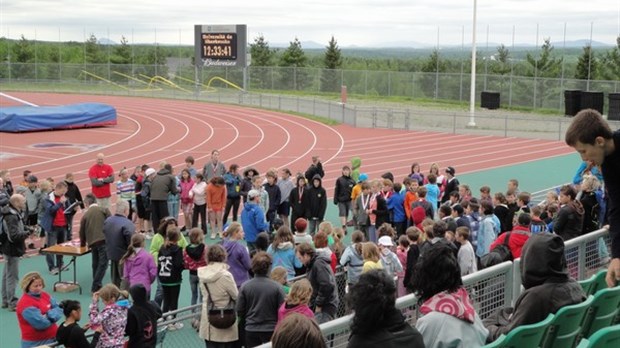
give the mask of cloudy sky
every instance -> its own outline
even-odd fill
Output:
[[[473,0],[265,0],[255,1],[180,0],[176,1],[140,0],[0,0],[0,35],[16,38],[23,34],[30,39],[83,41],[85,35],[93,33],[99,38],[107,37],[118,42],[122,34],[135,43],[156,42],[170,44],[193,44],[193,24],[247,24],[250,39],[261,33],[272,43],[286,43],[297,37],[302,41],[327,42],[333,34],[341,46],[380,46],[392,43],[422,43],[435,45],[439,34],[440,45],[461,44],[465,31],[465,43],[471,42]],[[620,0],[478,0],[478,42],[484,43],[488,38],[490,42],[511,44],[514,26],[515,43],[537,44],[537,24],[539,28],[538,43],[545,37],[551,37],[552,41],[562,41],[565,23],[567,40],[588,39],[593,22],[593,40],[613,44],[620,31]]]

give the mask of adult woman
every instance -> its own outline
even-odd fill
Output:
[[[180,178],[180,190],[181,210],[184,215],[184,220],[185,224],[183,228],[184,231],[189,231],[193,227],[192,222],[193,199],[190,197],[190,193],[195,183],[191,176],[189,169],[185,168],[181,171]]]
[[[443,347],[479,347],[484,345],[488,332],[475,310],[462,283],[459,264],[453,251],[449,246],[443,243],[437,243],[424,252],[424,256],[418,260],[413,273],[411,284],[414,291],[420,299],[420,313],[425,315],[417,320],[416,327],[422,334],[426,348]]]
[[[229,267],[226,261],[227,255],[225,250],[221,246],[216,244],[210,247],[207,253],[207,258],[208,262],[207,266],[201,267],[197,270],[203,301],[201,316],[199,335],[204,340],[207,348],[231,348],[235,347],[235,343],[238,339],[238,334],[237,321],[231,327],[222,329],[216,328],[209,324],[208,310],[211,303],[216,308],[224,308],[237,300],[238,292],[233,276],[229,271]]]
[[[207,231],[206,218],[206,189],[207,185],[202,174],[197,172],[195,182],[188,196],[193,199],[192,227],[198,227],[198,220],[200,216],[200,226],[206,236]]]
[[[57,342],[67,347],[76,348],[96,347],[103,329],[102,327],[98,327],[91,342],[89,343],[85,336],[85,331],[89,329],[89,324],[88,324],[81,328],[78,322],[81,318],[82,309],[79,301],[71,300],[63,300],[60,305],[66,318],[66,319],[58,328],[56,336]]]
[[[21,348],[27,348],[36,347],[54,342],[56,337],[57,327],[56,323],[61,317],[62,311],[56,302],[47,292],[43,291],[45,284],[41,275],[37,272],[28,272],[19,283],[23,291],[23,295],[18,302],[16,309],[18,322],[21,333]]]
[[[241,225],[237,222],[232,222],[224,233],[224,240],[221,245],[226,249],[227,257],[227,262],[230,267],[230,272],[233,276],[238,289],[239,287],[249,279],[249,271],[251,268],[251,262],[249,253],[245,245],[241,244],[245,236]]]
[[[206,189],[207,195],[207,206],[208,218],[211,230],[211,239],[215,239],[217,235],[221,236],[223,229],[222,225],[223,223],[223,213],[226,203],[227,192],[225,182],[222,177],[213,177],[210,181]]]
[[[229,167],[229,171],[224,175],[224,179],[226,186],[226,190],[227,194],[226,199],[226,204],[223,216],[223,221],[227,221],[231,209],[232,207],[232,222],[237,221],[239,208],[241,199],[241,185],[243,178],[238,174],[238,170],[239,166],[237,164],[233,164]]]
[[[273,243],[268,247],[267,251],[273,258],[272,269],[279,266],[284,267],[287,271],[287,278],[290,279],[295,277],[295,269],[303,268],[301,262],[297,259],[294,244],[294,238],[288,226],[281,226],[277,231]]]
[[[361,275],[358,282],[351,288],[347,298],[350,307],[354,312],[351,328],[352,333],[349,339],[348,347],[378,347],[385,345],[390,347],[401,346],[406,342],[408,347],[424,347],[422,336],[417,330],[409,325],[400,311],[395,307],[396,293],[396,287],[392,278],[385,272],[381,270],[373,270]]]

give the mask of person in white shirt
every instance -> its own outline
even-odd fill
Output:
[[[468,227],[463,226],[456,228],[456,240],[461,246],[458,252],[457,257],[461,272],[461,276],[471,274],[477,271],[477,263],[473,247],[469,241],[469,236],[470,232]]]

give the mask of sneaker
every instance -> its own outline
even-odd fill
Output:
[[[200,321],[197,319],[193,319],[191,322],[191,324],[192,328],[197,329],[200,327]]]
[[[12,312],[16,312],[16,306],[10,306],[8,310]]]
[[[152,239],[154,234],[153,235],[153,231],[147,231],[145,237],[147,240],[151,240]]]
[[[167,325],[168,332],[169,331],[173,331],[177,330],[175,324],[171,324]]]
[[[214,234],[213,231],[210,235],[210,237],[212,240],[216,238],[215,232]]]
[[[53,275],[57,275],[59,273],[59,269],[58,268],[54,268],[50,270],[50,274]]]
[[[174,326],[176,330],[179,330],[183,328],[184,326],[185,325],[181,322],[178,322],[172,325]]]
[[[1,308],[4,309],[9,307],[10,306],[6,303],[2,303]]]

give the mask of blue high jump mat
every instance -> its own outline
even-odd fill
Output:
[[[71,129],[108,126],[117,124],[117,113],[115,108],[107,104],[95,103],[81,103],[77,104],[60,106],[28,106],[0,107],[0,132],[9,132],[13,133],[62,129]]]

